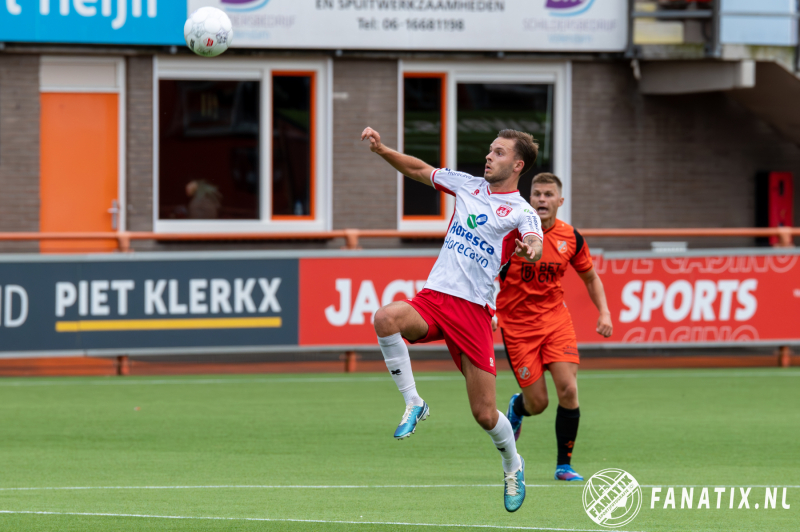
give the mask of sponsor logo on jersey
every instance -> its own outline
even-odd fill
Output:
[[[467,224],[470,228],[474,229],[480,226],[485,224],[488,220],[488,216],[484,214],[476,215],[470,214],[467,220]]]
[[[563,254],[567,252],[567,242],[565,241],[558,241],[557,246],[558,251]]]
[[[475,191],[471,194],[475,196],[479,195],[480,191],[480,189],[475,189]]]
[[[445,249],[451,250],[476,262],[484,268],[489,268],[489,260],[482,253],[493,255],[495,251],[493,247],[479,236],[473,233],[456,221],[450,230],[444,244]]]
[[[523,263],[522,266],[522,279],[524,282],[528,282],[532,281],[535,277],[535,268],[533,264]]]
[[[504,205],[501,205],[496,211],[497,215],[501,217],[505,217],[512,212],[512,208],[508,206]]]

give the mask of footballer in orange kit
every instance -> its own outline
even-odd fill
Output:
[[[611,336],[613,327],[602,282],[594,269],[588,247],[582,235],[573,227],[557,218],[557,211],[564,201],[561,180],[550,172],[534,176],[530,203],[540,217],[545,235],[542,258],[533,265],[514,256],[516,234],[512,233],[504,241],[499,293],[497,297],[497,321],[492,325],[499,326],[509,361],[521,390],[510,398],[507,416],[518,439],[524,417],[541,414],[549,406],[544,372],[549,369],[555,385],[559,402],[556,418],[557,462],[555,480],[582,481],[583,477],[572,469],[571,460],[580,418],[577,384],[579,357],[573,323],[564,299],[561,281],[569,264],[574,268],[585,284],[591,299],[599,312],[596,332],[604,337]]]

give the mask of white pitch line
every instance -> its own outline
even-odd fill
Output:
[[[464,488],[498,488],[504,486],[500,484],[438,484],[436,485],[197,485],[175,486],[78,486],[56,487],[1,487],[0,491],[79,491],[102,490],[169,490],[242,489],[260,489],[271,490],[290,489],[294,490],[307,489],[313,490],[352,489],[419,489]],[[776,488],[799,489],[800,485],[755,485],[751,484],[727,485],[721,484],[693,485],[671,484],[664,484],[640,485],[645,488],[661,487],[686,488],[698,487],[763,488]],[[569,482],[570,483],[536,484],[525,484],[529,488],[583,488],[586,484]]]
[[[182,384],[231,384],[254,383],[259,384],[282,383],[340,383],[363,382],[385,382],[389,378],[384,376],[376,377],[301,377],[273,378],[191,379],[157,379],[153,380],[127,379],[120,379],[116,377],[101,377],[96,380],[75,380],[27,381],[23,380],[15,381],[8,381],[0,380],[0,387],[34,386],[107,385],[159,385]],[[463,376],[428,376],[422,375],[414,379],[424,381],[463,381]]]
[[[800,377],[800,372],[796,371],[776,371],[772,370],[760,371],[730,371],[726,370],[714,371],[707,370],[701,371],[686,370],[685,372],[659,372],[659,370],[647,370],[653,373],[644,373],[640,372],[634,373],[578,373],[578,379],[600,379],[657,378],[735,378],[758,377]]]
[[[57,386],[94,386],[117,385],[160,385],[183,384],[246,384],[253,383],[260,384],[283,383],[341,383],[364,382],[387,382],[389,377],[336,377],[324,378],[302,377],[278,378],[220,379],[171,379],[141,380],[137,379],[101,378],[97,380],[81,380],[77,381],[69,380],[35,381],[8,381],[0,380],[0,387]],[[419,381],[463,381],[463,376],[425,376],[414,377]]]
[[[33,515],[81,516],[98,517],[125,517],[159,519],[190,520],[244,521],[271,522],[304,523],[333,524],[400,526],[470,528],[511,530],[529,530],[571,532],[607,532],[607,530],[595,529],[559,528],[491,525],[467,524],[443,524],[421,523],[361,521],[327,520],[277,518],[218,517],[210,516],[178,516],[134,514],[100,513],[74,512],[28,511],[0,510],[0,514]]]
[[[0,387],[76,386],[154,385],[253,384],[312,383],[329,383],[388,382],[388,378],[384,376],[372,377],[297,377],[255,378],[235,378],[227,379],[215,378],[193,379],[148,379],[105,377],[89,380],[85,379],[75,380],[68,378],[43,381],[31,380],[10,380],[0,379]],[[713,370],[704,370],[700,371],[688,370],[678,372],[654,370],[625,373],[585,372],[579,373],[579,380],[603,379],[696,378],[736,378],[759,377],[800,377],[800,372],[791,370],[733,371],[722,369],[717,371]],[[462,381],[463,377],[459,375],[447,376],[427,376],[423,374],[415,377],[416,381]],[[497,379],[510,380],[512,376],[510,373],[500,373]]]
[[[437,485],[207,485],[185,486],[118,486],[54,487],[10,487],[0,488],[0,491],[69,491],[92,490],[162,490],[219,489],[407,489],[464,488],[498,488],[504,486],[500,484],[470,484],[466,485],[452,484],[441,484]],[[531,488],[535,487],[539,488],[560,487],[556,484],[547,484],[541,485],[527,484],[526,486]]]

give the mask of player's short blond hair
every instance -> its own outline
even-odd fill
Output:
[[[547,172],[543,172],[538,174],[533,178],[532,185],[541,184],[556,184],[560,193],[562,192],[563,186],[561,181],[556,175]]]
[[[523,170],[520,175],[524,174],[529,170],[533,168],[538,156],[539,145],[531,134],[511,129],[504,129],[498,133],[498,138],[510,139],[515,141],[515,149],[518,157],[522,159],[524,163]]]

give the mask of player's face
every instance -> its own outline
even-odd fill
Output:
[[[491,184],[497,183],[507,180],[513,173],[518,165],[520,170],[523,164],[521,160],[517,158],[515,147],[515,143],[514,139],[497,138],[491,145],[489,154],[486,157],[486,161],[484,177]]]
[[[559,191],[558,186],[553,183],[536,183],[532,189],[530,203],[537,211],[543,223],[555,218],[559,207],[563,205],[564,199]]]

